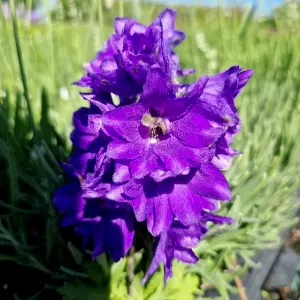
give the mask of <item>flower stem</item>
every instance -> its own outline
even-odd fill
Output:
[[[129,279],[129,286],[128,293],[131,298],[133,295],[133,289],[134,271],[134,258],[135,250],[133,245],[130,250],[129,257],[128,265]]]

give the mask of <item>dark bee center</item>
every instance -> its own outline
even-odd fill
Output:
[[[143,125],[149,128],[150,137],[152,140],[152,142],[158,141],[160,137],[166,134],[167,134],[168,130],[166,123],[164,119],[160,117],[154,117],[149,114],[144,114],[142,119],[141,122]]]
[[[163,129],[161,127],[157,126],[158,127],[151,128],[151,137],[153,138],[157,138],[164,135]]]

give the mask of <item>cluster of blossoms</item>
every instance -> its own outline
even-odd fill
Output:
[[[153,260],[143,282],[156,270],[160,263],[164,264],[165,281],[172,276],[172,262],[174,258],[187,263],[195,263],[198,259],[192,250],[208,230],[207,221],[217,224],[230,223],[232,219],[213,214],[219,207],[219,202],[229,200],[231,195],[229,186],[221,170],[228,168],[232,159],[238,152],[230,147],[233,135],[240,131],[240,122],[234,100],[252,74],[251,70],[244,71],[237,65],[217,75],[200,77],[194,84],[179,84],[177,78],[189,74],[194,70],[182,70],[173,48],[184,40],[184,33],[174,28],[175,12],[166,8],[150,26],[145,26],[131,19],[119,18],[115,19],[115,33],[109,38],[104,47],[91,62],[85,65],[86,74],[76,84],[82,87],[89,87],[90,91],[80,95],[91,104],[89,108],[82,108],[74,113],[73,123],[75,128],[70,137],[75,149],[65,169],[71,181],[56,192],[54,201],[57,208],[63,215],[62,226],[74,225],[75,231],[82,236],[85,248],[92,242],[93,258],[107,251],[116,262],[125,255],[133,244],[134,236],[139,226],[145,226],[154,240],[154,251]],[[117,95],[119,100],[118,106],[113,100]]]

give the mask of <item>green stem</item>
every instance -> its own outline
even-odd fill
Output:
[[[102,47],[104,40],[103,31],[104,33],[104,29],[103,12],[103,4],[102,0],[99,0],[98,5],[98,14],[100,30],[100,43],[101,47]]]
[[[33,116],[33,114],[30,102],[30,96],[27,81],[22,54],[20,41],[18,27],[16,16],[15,0],[10,0],[11,15],[13,28],[16,49],[18,60],[20,71],[24,92],[24,94],[28,109],[29,119],[30,124],[35,135],[35,126]]]
[[[124,15],[124,4],[123,0],[119,0],[118,3],[118,7],[119,17],[123,17]]]
[[[135,250],[133,245],[130,250],[128,261],[128,265],[129,269],[128,271],[129,275],[129,283],[128,294],[132,299],[133,295],[133,289],[134,271],[134,258]]]

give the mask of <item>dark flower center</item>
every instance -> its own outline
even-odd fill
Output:
[[[155,143],[159,141],[161,137],[167,134],[169,130],[168,126],[169,122],[169,121],[160,117],[153,117],[149,114],[144,114],[142,118],[141,122],[144,126],[149,128],[149,132],[151,141],[151,143]]]

